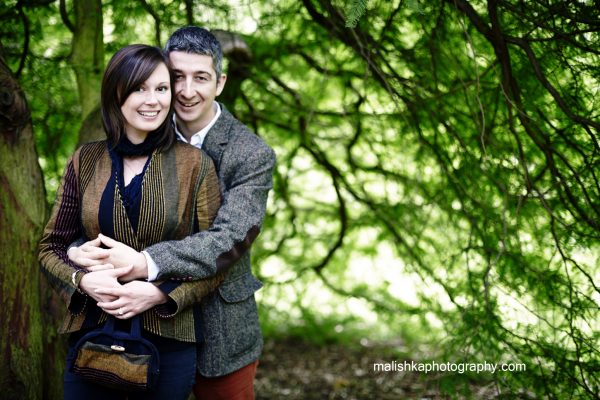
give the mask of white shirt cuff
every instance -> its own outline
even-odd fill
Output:
[[[147,281],[151,282],[152,281],[156,280],[157,277],[159,272],[159,269],[157,265],[146,251],[142,251],[142,254],[145,256],[147,264],[148,274]]]

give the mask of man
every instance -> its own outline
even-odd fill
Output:
[[[254,294],[263,285],[252,275],[248,250],[258,234],[264,217],[268,193],[272,186],[272,173],[275,162],[274,151],[228,112],[215,98],[222,92],[227,77],[222,72],[222,50],[214,35],[202,28],[190,26],[182,28],[173,33],[165,46],[176,76],[175,89],[175,122],[178,138],[204,150],[214,161],[222,193],[222,205],[210,229],[190,236],[183,240],[162,242],[145,249],[141,254],[109,238],[96,239],[69,251],[69,256],[74,262],[87,267],[109,262],[117,268],[133,264],[133,271],[127,275],[127,279],[200,279],[212,276],[221,271],[229,271],[221,286],[202,302],[202,323],[205,341],[198,347],[198,372],[194,393],[198,399],[254,399],[253,383],[259,356],[262,350],[262,340]],[[100,250],[100,241],[108,248]],[[118,290],[111,295],[119,296]]]

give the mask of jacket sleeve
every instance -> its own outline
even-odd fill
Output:
[[[39,259],[42,270],[48,279],[49,284],[55,289],[67,305],[70,311],[76,314],[82,311],[87,297],[77,291],[71,279],[73,272],[82,269],[68,259],[67,250],[70,243],[82,236],[80,217],[78,184],[72,157],[68,161],[57,194],[50,218],[45,228],[39,246]],[[83,274],[78,274],[79,278]]]
[[[194,279],[192,276],[185,279],[179,278],[172,278],[166,281],[159,281],[154,284],[169,297],[169,301],[162,305],[156,306],[156,311],[160,317],[167,318],[175,316],[178,312],[193,304],[198,303],[207,295],[215,290],[225,278],[225,270],[212,276],[187,282],[182,281]],[[200,231],[208,229],[214,220],[220,205],[220,191],[217,176],[212,161],[206,156],[207,166],[208,170],[200,186],[196,196],[196,215]]]
[[[175,277],[197,279],[215,276],[218,272],[225,271],[238,260],[249,248],[259,233],[265,213],[268,193],[272,186],[272,174],[275,163],[275,155],[272,149],[261,141],[259,146],[250,147],[233,144],[224,152],[220,171],[224,182],[222,202],[215,219],[209,229],[195,234],[178,241],[167,241],[156,244],[145,249],[159,267],[158,279]]]

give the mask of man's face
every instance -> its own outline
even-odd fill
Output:
[[[208,124],[214,116],[213,101],[222,91],[226,77],[223,75],[217,78],[211,56],[175,51],[168,54],[176,77],[175,84],[175,111],[178,117],[178,121],[186,126],[190,131],[198,131]]]

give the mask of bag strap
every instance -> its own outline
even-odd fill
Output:
[[[140,314],[134,316],[131,320],[131,330],[130,332],[133,338],[141,338],[141,319]]]
[[[140,315],[135,315],[131,320],[131,326],[130,333],[132,337],[137,339],[141,337],[141,319]],[[103,328],[103,332],[109,334],[114,333],[115,329],[115,318],[109,315],[105,324]]]

